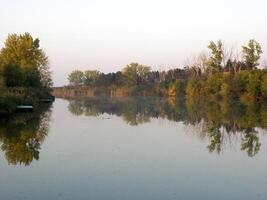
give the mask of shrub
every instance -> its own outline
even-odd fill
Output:
[[[264,99],[267,99],[267,73],[266,72],[262,75],[261,88],[261,93]]]
[[[201,83],[201,79],[197,77],[193,77],[189,79],[186,89],[186,94],[187,98],[191,98],[200,97],[201,93],[201,87],[202,89]]]

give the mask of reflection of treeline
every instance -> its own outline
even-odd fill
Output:
[[[15,165],[22,164],[29,165],[34,159],[38,161],[39,157],[40,147],[48,133],[49,124],[50,116],[50,104],[43,104],[39,109],[32,113],[26,113],[16,114],[12,115],[7,118],[0,119],[0,146],[5,155],[5,157],[9,164]]]
[[[117,90],[122,91],[126,94],[151,95],[157,95],[170,96],[185,95],[190,98],[203,97],[239,99],[256,101],[267,98],[267,71],[258,69],[260,56],[262,52],[260,44],[253,40],[250,40],[247,46],[242,46],[242,59],[232,56],[235,54],[226,48],[220,40],[218,43],[211,42],[208,47],[211,53],[208,55],[202,54],[189,62],[185,68],[181,69],[176,68],[166,71],[151,71],[151,68],[137,63],[132,63],[123,68],[122,70],[115,73],[109,73],[105,74],[95,70],[88,70],[84,72],[76,70],[71,73],[68,78],[71,85],[78,86],[88,86],[98,88],[104,88],[113,91]]]
[[[182,99],[178,100],[174,98],[164,99],[166,98],[145,98],[141,97],[131,98],[99,98],[95,97],[84,100],[70,100],[69,107],[70,112],[76,115],[97,116],[105,113],[110,114],[114,114],[121,117],[127,123],[131,125],[136,125],[149,122],[151,118],[158,118],[167,119],[171,121],[182,122],[187,125],[192,126],[200,138],[209,138],[210,143],[208,147],[211,152],[216,150],[219,154],[223,149],[223,145],[231,144],[235,140],[241,137],[241,148],[247,152],[250,157],[254,155],[260,150],[260,144],[257,130],[258,128],[267,129],[267,104],[254,104],[246,105],[236,102],[223,101],[219,102],[195,101]]]

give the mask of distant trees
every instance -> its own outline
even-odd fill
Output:
[[[84,73],[82,71],[78,70],[75,70],[73,71],[69,74],[68,79],[70,84],[76,86],[82,85],[84,80]]]
[[[243,54],[244,62],[247,68],[250,69],[254,70],[259,64],[258,62],[260,58],[260,56],[263,52],[262,53],[262,49],[259,43],[254,40],[249,40],[248,45],[242,47],[243,51]]]
[[[34,39],[29,33],[19,35],[15,34],[10,34],[6,40],[3,47],[0,52],[0,72],[4,79],[5,85],[15,87],[15,86],[26,87],[41,87],[46,90],[50,90],[52,86],[52,82],[51,73],[49,66],[48,58],[45,53],[40,47],[40,41],[38,38]]]
[[[139,63],[132,63],[128,65],[122,70],[122,74],[123,73],[125,79],[125,83],[130,86],[138,85],[143,84],[145,84],[146,79],[148,78],[148,74],[150,73],[151,69],[150,67],[138,64]]]
[[[68,78],[70,85],[79,86],[79,85],[92,86],[124,86],[122,85],[130,86],[134,86],[139,85],[146,84],[151,77],[149,77],[150,71],[150,67],[138,64],[139,63],[132,63],[123,68],[122,72],[111,73],[105,74],[100,72],[96,70],[87,70],[84,72],[77,70],[72,71],[68,76]]]
[[[99,78],[101,73],[99,71],[95,70],[88,70],[84,72],[84,84],[87,85],[96,85],[97,82]]]
[[[123,88],[131,94],[140,95],[144,95],[149,94],[154,95],[185,96],[192,99],[201,98],[232,100],[259,101],[267,98],[267,73],[266,69],[262,70],[258,69],[260,57],[262,50],[260,44],[254,40],[250,40],[247,45],[242,47],[242,60],[238,56],[234,56],[233,49],[226,48],[222,41],[210,42],[208,48],[211,52],[209,57],[204,53],[188,61],[185,68],[181,69],[178,68],[165,71],[151,71],[151,67],[135,63],[131,63],[125,66],[122,70],[115,73],[109,73],[105,74],[95,70],[90,70],[83,72],[74,71],[69,76],[70,85],[83,85],[95,87],[101,87],[106,89],[106,91],[113,90],[117,88]]]

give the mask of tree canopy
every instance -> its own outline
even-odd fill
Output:
[[[243,55],[244,61],[247,67],[251,69],[256,69],[256,68],[259,64],[258,62],[260,58],[260,55],[263,53],[262,50],[261,46],[257,41],[253,40],[249,40],[248,45],[242,47],[243,51]]]
[[[75,70],[71,72],[68,77],[69,82],[71,85],[78,86],[83,84],[84,77],[84,73],[82,71],[78,70]]]
[[[49,66],[48,58],[45,53],[40,47],[40,41],[38,38],[34,39],[29,33],[19,34],[12,34],[8,35],[3,47],[0,52],[0,71],[4,77],[6,85],[10,86],[41,87],[45,89],[51,89],[53,82],[52,84],[51,72]],[[15,80],[19,78],[21,80]]]
[[[122,72],[125,78],[126,85],[127,84],[131,86],[136,85],[140,85],[138,84],[144,83],[145,80],[151,69],[150,67],[143,65],[141,65],[137,63],[132,63],[123,68]]]

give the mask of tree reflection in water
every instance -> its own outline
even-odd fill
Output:
[[[46,104],[41,106],[39,110],[37,110],[33,113],[25,113],[15,114],[7,118],[0,119],[0,138],[1,148],[5,155],[5,157],[9,164],[15,165],[20,164],[28,165],[34,160],[38,160],[41,147],[41,145],[45,139],[48,133],[50,117],[51,114],[50,109],[50,105]]]
[[[260,128],[265,130],[267,127],[267,104],[260,104],[246,105],[236,102],[222,101],[214,102],[169,98],[171,99],[151,97],[115,97],[111,98],[107,97],[94,97],[90,98],[77,100],[78,99],[73,99],[69,100],[69,111],[74,115],[97,116],[105,113],[110,114],[114,114],[121,117],[126,123],[132,126],[136,126],[150,121],[151,118],[160,118],[167,119],[171,121],[182,122],[187,125],[195,128],[199,137],[208,139],[209,143],[207,147],[210,152],[217,152],[219,155],[226,147],[235,145],[233,141],[238,141],[241,145],[240,149],[245,152],[248,156],[253,157],[259,152],[261,145],[257,129]]]

